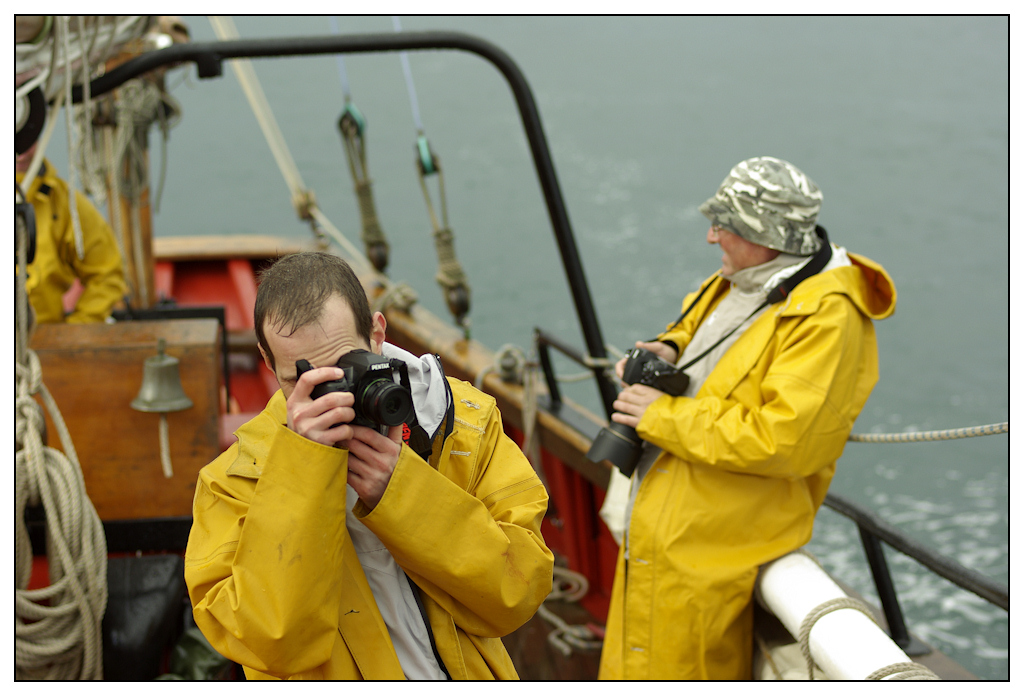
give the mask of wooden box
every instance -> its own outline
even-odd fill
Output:
[[[131,519],[190,515],[198,471],[220,453],[219,428],[221,373],[219,328],[216,319],[185,319],[86,325],[51,324],[38,326],[30,344],[41,363],[43,383],[54,397],[79,458],[88,495],[102,520]],[[161,465],[159,431],[160,414],[135,411],[130,405],[142,385],[145,359],[157,354],[157,339],[166,340],[166,354],[177,358],[184,393],[194,402],[192,408],[167,414],[172,478],[166,478]],[[57,429],[47,413],[48,446],[63,450]]]

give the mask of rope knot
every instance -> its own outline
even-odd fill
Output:
[[[299,218],[306,221],[314,220],[313,210],[318,208],[314,192],[311,190],[300,190],[295,193],[292,198],[292,203]]]

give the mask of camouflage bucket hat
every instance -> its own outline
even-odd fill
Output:
[[[814,231],[823,196],[816,184],[792,164],[772,157],[758,157],[743,161],[734,167],[722,183],[715,195],[700,206],[699,210],[715,225],[726,229],[755,244],[791,254],[805,256],[813,254],[820,248],[821,241]]]

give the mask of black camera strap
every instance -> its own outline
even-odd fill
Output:
[[[800,270],[785,279],[768,293],[766,300],[740,323],[711,346],[686,364],[677,369],[683,371],[694,365],[705,357],[733,334],[751,318],[766,307],[785,299],[804,280],[820,272],[830,262],[832,255],[831,245],[828,239],[826,230],[818,224],[815,230],[822,242],[821,248],[815,254]],[[709,283],[691,305],[685,310],[680,318],[669,330],[679,324],[682,320],[697,303],[700,298],[713,283]]]

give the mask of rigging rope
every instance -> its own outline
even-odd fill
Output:
[[[358,201],[362,226],[362,238],[367,255],[377,271],[383,272],[387,265],[390,248],[379,222],[372,192],[372,182],[369,175],[364,134],[366,123],[362,115],[352,102],[342,56],[336,55],[337,61],[342,83],[344,106],[338,125]],[[337,35],[338,29],[335,18],[330,16],[332,31]]]
[[[295,163],[290,154],[268,104],[257,77],[248,60],[238,59],[232,61],[232,65],[254,112],[286,183],[292,194],[292,201],[300,218],[309,222],[315,236],[322,241],[325,233],[343,250],[359,271],[373,274],[377,283],[387,291],[391,291],[395,284],[385,276],[376,272],[370,261],[341,233],[318,207],[313,192],[305,189]],[[220,39],[236,39],[240,36],[230,18],[210,16],[210,21]],[[393,296],[404,294],[405,299],[415,301],[415,293],[407,286],[399,284],[405,290],[393,292]]]
[[[417,172],[432,225],[435,248],[438,258],[438,270],[435,278],[441,288],[446,304],[455,321],[463,330],[466,340],[470,338],[470,321],[468,317],[471,291],[463,269],[455,254],[453,233],[448,222],[446,199],[443,173],[439,159],[431,149],[421,122],[415,88],[406,51],[401,51],[400,55],[407,84],[414,121],[417,130],[416,157]],[[426,176],[437,174],[441,217],[440,225],[435,213],[426,181]],[[392,16],[395,33],[402,32],[399,17]]]

